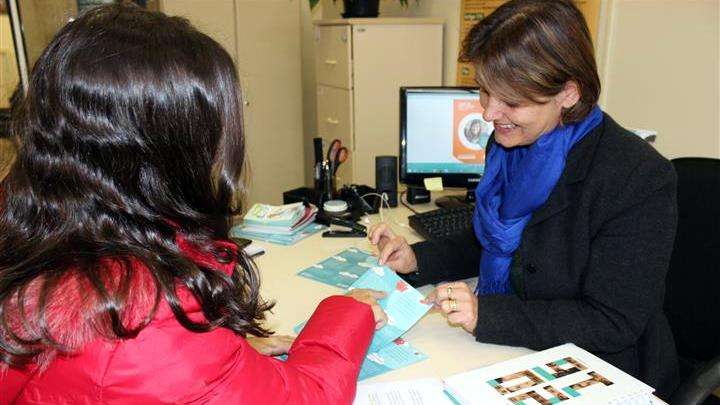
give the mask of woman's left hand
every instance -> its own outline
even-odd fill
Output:
[[[247,342],[256,350],[260,353],[267,356],[273,356],[285,354],[288,352],[295,338],[291,336],[280,335],[278,336],[272,336],[264,338],[260,337],[250,336],[246,337]]]
[[[478,298],[465,282],[453,282],[440,284],[425,298],[425,302],[435,304],[447,317],[451,325],[459,325],[469,333],[473,333],[477,324],[478,314]]]

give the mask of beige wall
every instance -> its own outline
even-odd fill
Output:
[[[236,61],[245,101],[244,105],[249,185],[248,204],[259,202],[278,204],[282,202],[282,192],[302,185],[304,181],[303,130],[303,106],[301,55],[301,26],[300,9],[306,7],[306,0],[160,0],[160,9],[166,13],[185,16],[194,24],[224,46]]]
[[[606,111],[625,126],[658,130],[657,149],[668,158],[683,156],[700,156],[720,158],[720,56],[720,0],[606,0],[604,11],[606,17],[603,38],[605,48],[601,54],[601,77],[604,88],[601,103]]]
[[[9,108],[10,105],[9,100],[19,81],[14,45],[12,39],[10,19],[8,14],[0,14],[0,108]]]

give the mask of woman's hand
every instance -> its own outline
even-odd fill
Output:
[[[291,346],[295,339],[295,337],[282,335],[276,336],[264,337],[247,336],[246,339],[249,344],[257,351],[262,354],[268,356],[273,356],[287,354]]]
[[[383,298],[386,296],[386,292],[368,289],[354,289],[345,294],[350,297],[351,297],[360,302],[370,305],[371,309],[372,309],[376,325],[375,329],[377,330],[383,327],[387,322],[387,316],[381,307],[376,301]]]
[[[438,285],[425,299],[425,303],[434,303],[447,317],[450,324],[455,325],[459,325],[469,333],[473,333],[477,325],[478,311],[478,298],[465,282],[453,282]]]
[[[386,265],[396,272],[406,274],[417,270],[417,260],[413,251],[407,241],[404,237],[395,235],[386,223],[382,223],[373,226],[370,230],[369,237],[370,243],[378,246],[379,256],[378,261],[380,265]]]

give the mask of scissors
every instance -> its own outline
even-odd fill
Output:
[[[334,139],[330,144],[327,154],[327,159],[330,163],[331,169],[332,174],[335,175],[338,169],[339,165],[343,163],[348,159],[349,155],[349,151],[346,147],[342,146],[342,142],[338,139]]]

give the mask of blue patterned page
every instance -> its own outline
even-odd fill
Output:
[[[399,338],[377,351],[369,352],[366,356],[362,364],[358,379],[360,381],[391,371],[408,366],[428,358],[428,356],[423,353],[402,338]],[[277,360],[287,361],[289,355],[285,354],[283,355],[274,356]],[[297,326],[304,326],[303,324]]]
[[[376,351],[368,353],[362,365],[358,379],[360,381],[394,370],[402,368],[426,359],[429,357],[401,338],[399,338]]]
[[[399,337],[408,330],[431,308],[432,304],[422,303],[424,296],[408,284],[387,267],[376,265],[362,275],[349,289],[362,288],[373,289],[386,292],[387,296],[378,302],[388,316],[388,323],[376,332],[369,349],[370,353],[378,350]]]
[[[369,269],[377,264],[377,259],[370,254],[361,250],[354,248],[349,248],[320,262],[300,271],[298,275],[326,284],[346,289],[356,281]]]

